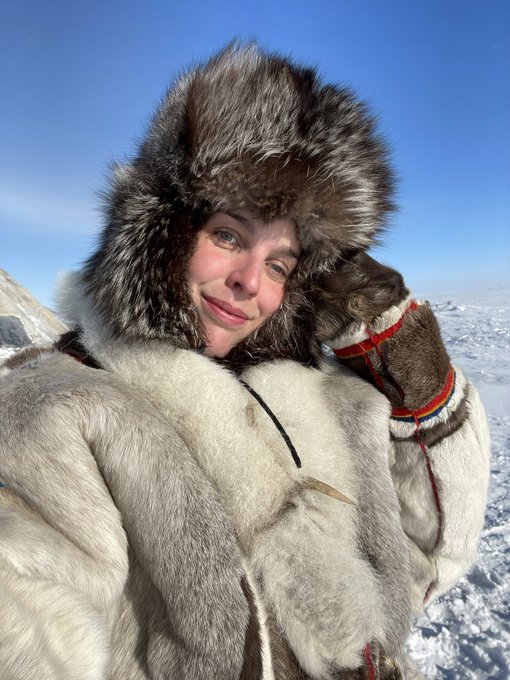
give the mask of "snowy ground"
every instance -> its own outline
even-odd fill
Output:
[[[462,368],[479,389],[487,410],[492,440],[492,473],[485,527],[480,545],[478,562],[468,575],[451,591],[429,607],[416,624],[409,642],[409,652],[428,680],[508,680],[510,675],[510,510],[507,491],[510,483],[510,288],[484,291],[474,294],[436,295],[430,300],[440,321],[444,340],[455,363]],[[0,348],[0,361],[13,351]]]
[[[430,606],[416,624],[409,643],[409,651],[422,672],[429,680],[508,680],[510,673],[510,514],[508,490],[510,481],[510,288],[451,296],[436,296],[430,300],[440,321],[443,337],[454,362],[463,369],[477,387],[487,410],[492,441],[491,479],[485,527],[482,536],[477,564],[455,588]]]

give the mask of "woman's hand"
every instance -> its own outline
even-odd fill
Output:
[[[361,251],[320,282],[320,290],[315,293],[316,323],[316,338],[330,347],[339,360],[373,383],[386,394],[394,409],[403,409],[410,412],[419,410],[440,394],[451,376],[450,361],[442,340],[437,321],[429,305],[411,300],[401,275],[394,270],[379,263]]]
[[[314,339],[334,347],[336,338],[343,335],[351,326],[370,323],[386,310],[394,305],[399,304],[409,294],[402,277],[397,271],[378,262],[360,250],[347,260],[340,262],[336,270],[317,281],[317,288],[309,295],[314,312]]]

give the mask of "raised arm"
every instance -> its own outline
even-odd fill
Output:
[[[390,422],[393,457],[390,462],[393,480],[400,500],[402,522],[410,542],[412,569],[412,603],[416,612],[432,598],[451,587],[469,568],[475,559],[479,536],[482,528],[488,481],[489,459],[489,440],[485,414],[476,390],[459,369],[452,366],[442,340],[437,322],[429,305],[413,300],[394,271],[381,265],[365,255],[361,255],[329,278],[319,304],[318,328],[338,359],[374,385],[388,397],[392,407]],[[343,299],[335,303],[335,296]]]

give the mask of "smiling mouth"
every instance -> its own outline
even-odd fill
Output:
[[[203,299],[207,309],[212,313],[215,318],[229,326],[240,326],[249,320],[249,316],[241,310],[232,306],[224,301],[215,298],[203,296]]]

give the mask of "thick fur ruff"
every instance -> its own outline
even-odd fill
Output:
[[[391,209],[392,180],[385,147],[374,131],[374,119],[348,89],[322,83],[315,72],[275,55],[267,55],[253,46],[231,46],[178,80],[165,96],[134,159],[116,169],[106,201],[106,226],[97,249],[87,262],[82,274],[87,290],[112,333],[134,338],[163,338],[182,348],[199,348],[204,345],[203,331],[184,284],[198,229],[212,212],[245,209],[266,222],[283,215],[295,220],[303,253],[280,310],[242,349],[252,362],[265,356],[270,345],[272,357],[309,358],[308,342],[296,329],[305,302],[302,295],[314,277],[330,269],[337,260],[372,243]]]

